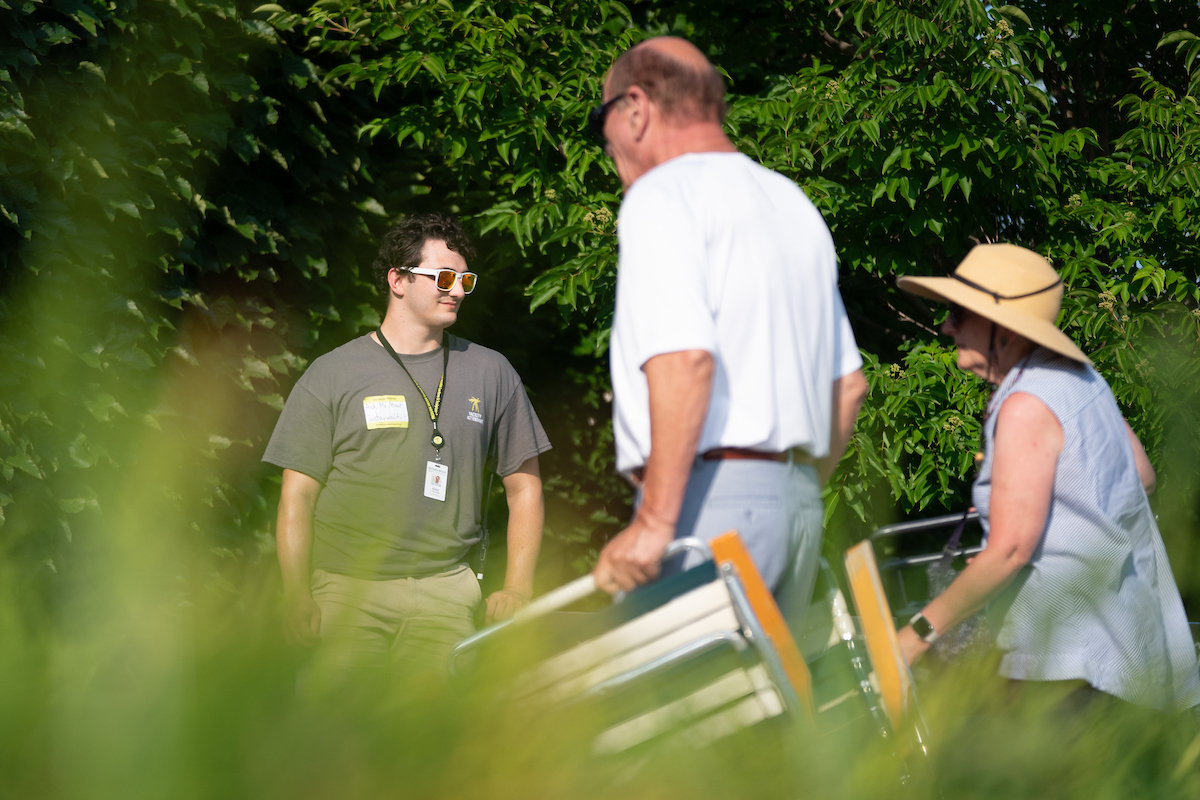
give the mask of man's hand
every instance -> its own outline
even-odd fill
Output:
[[[290,645],[308,647],[315,645],[319,639],[321,619],[321,610],[309,593],[296,593],[294,594],[285,594],[283,627],[285,639]]]
[[[531,596],[516,589],[504,588],[493,593],[486,599],[485,625],[490,625],[510,617],[527,604],[530,600]]]
[[[675,526],[650,514],[639,511],[633,523],[610,541],[601,552],[594,574],[597,587],[613,595],[619,590],[629,591],[656,578],[659,574],[662,555],[675,536]]]

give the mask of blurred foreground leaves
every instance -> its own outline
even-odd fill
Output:
[[[871,725],[800,731],[792,742],[765,726],[699,750],[675,749],[653,759],[601,760],[589,755],[594,721],[585,714],[500,699],[508,678],[499,667],[453,685],[398,686],[362,679],[325,696],[296,694],[296,679],[305,657],[280,643],[269,597],[247,593],[238,604],[219,591],[183,602],[161,603],[163,556],[202,572],[214,564],[212,555],[167,547],[148,553],[141,542],[146,531],[133,531],[109,545],[89,577],[88,588],[65,603],[62,628],[28,627],[15,610],[11,569],[0,572],[0,794],[6,798],[222,798],[376,798],[385,797],[604,798],[844,797],[865,798],[1186,798],[1200,790],[1198,726],[1192,716],[1167,717],[1123,707],[1093,716],[1057,718],[1038,702],[1009,708],[1005,688],[974,668],[942,674],[923,696],[931,756],[897,759],[896,744],[873,736]]]

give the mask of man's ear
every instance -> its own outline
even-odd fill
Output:
[[[399,297],[404,297],[408,283],[408,273],[393,267],[388,273],[387,278],[390,290],[393,295]]]
[[[650,123],[652,111],[657,111],[653,106],[652,102],[646,93],[640,86],[632,85],[625,90],[626,101],[631,107],[626,117],[628,124],[632,127],[635,141],[641,141],[646,135]]]

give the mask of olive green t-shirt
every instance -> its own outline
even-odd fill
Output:
[[[515,370],[500,353],[448,334],[449,359],[437,429],[445,436],[440,463],[448,467],[444,501],[426,497],[427,463],[435,461],[430,415],[413,378],[433,403],[444,366],[442,349],[418,355],[399,355],[412,376],[411,380],[380,344],[367,335],[351,341],[314,361],[292,390],[262,460],[312,476],[323,485],[315,508],[312,568],[350,576],[379,580],[435,574],[461,563],[470,547],[480,539],[480,509],[485,466],[491,446],[494,470],[503,477],[514,472],[528,459],[550,449],[550,443]]]

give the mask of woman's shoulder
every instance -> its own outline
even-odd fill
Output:
[[[1036,348],[1013,384],[1012,391],[1033,395],[1042,401],[1061,421],[1075,416],[1098,398],[1111,393],[1106,382],[1091,365],[1073,360],[1043,348]]]
[[[1007,430],[1019,429],[1026,435],[1036,438],[1041,435],[1056,430],[1061,432],[1061,425],[1053,408],[1038,395],[1024,391],[1019,385],[1002,403],[998,413],[1000,427]]]

